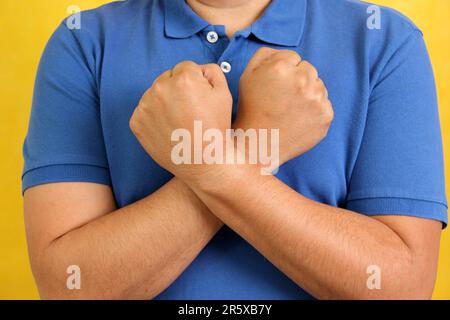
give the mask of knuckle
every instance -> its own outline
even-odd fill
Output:
[[[325,84],[322,79],[319,78],[318,81],[319,86],[322,96],[328,98],[328,91]]]
[[[318,77],[318,73],[317,69],[313,66],[311,65],[308,71],[310,75],[312,78],[317,79]]]
[[[304,62],[305,69],[307,73],[315,78],[319,77],[318,76],[318,72],[317,70],[310,62],[306,61],[302,61],[303,64]]]
[[[204,65],[204,69],[206,73],[214,75],[223,75],[223,73],[219,65],[217,64],[215,64],[211,63],[213,64],[208,64]]]
[[[334,111],[330,102],[330,101],[327,100],[323,108],[322,115],[322,119],[323,119],[325,124],[328,126],[333,122],[334,118]]]
[[[325,95],[323,87],[316,85],[311,88],[311,90],[312,96],[319,101],[323,101],[324,95]]]
[[[214,63],[208,63],[210,64],[206,64],[205,67],[206,68],[209,70],[218,72],[222,72],[220,66],[218,64]]]
[[[267,47],[262,47],[258,49],[256,53],[261,54],[268,54],[273,53],[277,50]]]
[[[132,132],[136,134],[137,133],[139,132],[139,119],[138,121],[139,106],[138,106],[133,113],[129,121],[129,126]]]
[[[289,74],[288,72],[290,68],[290,66],[285,59],[277,59],[272,65],[272,67],[275,73],[280,76],[286,76]]]
[[[136,128],[135,123],[134,116],[132,116],[129,121],[129,126],[132,132],[134,132]]]
[[[291,50],[279,50],[275,55],[279,57],[281,57],[287,59],[301,59],[300,55],[295,51]]]
[[[279,50],[275,52],[274,53],[272,56],[274,59],[282,59],[286,56],[287,52],[287,50]]]
[[[174,78],[174,82],[175,86],[179,87],[183,87],[190,86],[192,82],[191,72],[183,72],[179,74]]]
[[[302,89],[306,86],[308,82],[308,78],[307,78],[306,74],[302,73],[298,73],[300,74],[297,74],[296,79],[297,79],[296,83],[299,88]]]
[[[176,67],[181,69],[182,70],[192,68],[198,68],[198,66],[195,62],[188,60],[187,61],[183,61],[179,63]]]
[[[310,62],[306,60],[302,60],[301,64],[305,69],[305,70],[309,71],[308,70],[313,67],[311,63]]]
[[[297,52],[292,50],[289,50],[289,51],[293,58],[298,59],[301,61],[302,59],[301,55]]]
[[[255,56],[253,57],[258,59],[260,63],[263,61],[267,61],[271,59],[272,59],[273,56],[278,50],[267,47],[262,47],[258,49],[254,55]]]
[[[151,88],[151,92],[157,95],[157,96],[162,94],[164,91],[164,86],[162,82],[163,81],[158,80],[154,82]],[[145,96],[150,94],[150,91],[149,91],[145,93]]]
[[[322,79],[318,78],[317,81],[317,86],[319,91],[323,92],[325,91],[325,87],[324,83]]]

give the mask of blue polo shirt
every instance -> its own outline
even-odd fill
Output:
[[[129,128],[129,119],[140,98],[157,76],[184,60],[191,60],[200,64],[229,62],[231,69],[226,75],[234,100],[234,115],[237,107],[239,79],[249,60],[258,48],[265,46],[296,51],[317,68],[328,89],[336,117],[327,136],[318,146],[282,166],[277,177],[299,193],[318,202],[349,209],[365,215],[404,215],[437,220],[447,224],[447,206],[445,194],[441,136],[433,73],[421,32],[407,19],[393,10],[381,8],[379,29],[369,4],[357,1],[335,0],[274,0],[256,22],[229,40],[223,26],[210,24],[201,18],[182,0],[129,0],[109,4],[81,14],[81,29],[70,30],[63,22],[50,39],[42,58],[38,72],[28,134],[24,146],[23,190],[41,184],[63,182],[90,182],[111,185],[118,207],[123,207],[149,195],[171,179],[171,174],[158,166],[143,149]],[[173,284],[157,298],[166,299],[307,299],[312,297],[287,277],[230,228],[224,227]],[[211,30],[217,33],[219,41],[210,41]]]

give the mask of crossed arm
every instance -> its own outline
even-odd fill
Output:
[[[205,206],[184,183],[174,178],[156,192],[137,202],[117,210],[112,192],[110,187],[92,183],[64,183],[43,185],[28,189],[25,194],[25,218],[31,264],[41,297],[46,299],[149,299],[156,296],[175,280],[182,271],[187,267],[213,236],[222,224]],[[67,275],[66,270],[69,265],[78,265],[82,271],[81,290],[68,290],[66,286]]]
[[[110,187],[84,183],[68,183],[44,185],[28,189],[25,194],[25,214],[31,262],[42,298],[152,298],[171,284],[192,261],[224,223],[238,233],[294,281],[317,298],[430,298],[434,286],[441,228],[440,222],[409,217],[369,217],[309,200],[291,189],[273,176],[261,176],[256,166],[245,165],[205,168],[200,173],[189,167],[174,167],[167,157],[167,145],[159,143],[174,128],[184,127],[181,119],[208,119],[211,127],[220,128],[230,120],[203,114],[204,108],[195,109],[196,105],[210,105],[208,112],[224,113],[223,101],[228,101],[225,93],[226,82],[220,71],[211,66],[199,67],[192,64],[184,64],[161,76],[144,96],[131,121],[132,130],[143,146],[160,165],[173,172],[176,177],[153,194],[129,206],[116,210]],[[256,124],[266,127],[296,127],[291,138],[286,133],[281,141],[282,163],[306,151],[319,142],[326,133],[330,120],[326,92],[313,69],[291,53],[268,51],[256,54],[243,77],[246,98],[240,108],[237,123],[240,127],[252,127]],[[286,100],[284,113],[293,110],[303,114],[287,114],[285,119],[249,112],[249,105],[257,104],[259,111],[264,105],[264,99],[254,99],[261,91],[271,97],[270,88],[282,94],[276,98],[279,105],[283,106],[282,99]],[[66,290],[66,266],[78,264],[83,272],[82,290]],[[366,270],[369,265],[378,265],[382,271],[382,290],[369,290],[366,285],[367,275]],[[189,110],[189,114],[164,114],[158,108],[165,110]],[[302,86],[302,90],[286,92],[286,82]],[[262,79],[250,86],[245,79]],[[195,103],[183,109],[178,107],[196,99]],[[170,108],[165,101],[180,104],[175,108]],[[292,119],[306,119],[305,123],[292,123]],[[290,101],[296,101],[300,104],[291,109]],[[274,74],[280,76],[282,81],[273,80]],[[188,98],[179,95],[185,92],[190,93]],[[282,122],[269,123],[274,118]],[[301,83],[295,83],[294,79],[302,79]],[[302,141],[294,146],[292,141]],[[205,90],[213,90],[204,96]]]
[[[26,222],[31,262],[40,293],[43,299],[63,298],[148,299],[154,297],[171,284],[193,260],[218,230],[222,224],[184,183],[175,178],[155,193],[129,206],[116,210],[110,187],[93,184],[81,183],[48,184],[27,190],[25,197]],[[198,194],[218,215],[221,219],[242,236],[299,285],[316,297],[324,299],[349,298],[401,298],[430,298],[434,285],[441,227],[439,222],[409,217],[368,217],[349,211],[325,205],[306,199],[274,178],[254,175],[265,182],[248,185],[242,190],[243,183],[236,176],[225,183],[236,192],[223,193],[223,181],[222,189],[198,187]],[[66,290],[66,268],[72,264],[78,264],[83,272],[82,290]],[[367,266],[377,264],[382,270],[382,290],[367,290]]]

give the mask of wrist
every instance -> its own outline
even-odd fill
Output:
[[[261,122],[258,124],[253,124],[241,119],[238,114],[238,117],[232,126],[233,135],[237,143],[234,149],[239,151],[241,156],[241,163],[248,163],[253,164],[259,168],[262,175],[272,175],[277,173],[280,166],[284,163],[283,154],[280,153],[280,129],[276,128],[261,126]]]
[[[189,176],[182,181],[194,190],[209,192],[218,192],[222,190],[233,190],[236,185],[241,185],[246,183],[255,176],[260,175],[260,170],[258,166],[249,164],[225,163],[224,164],[204,165],[206,167]]]
[[[273,139],[272,133],[264,135],[256,129],[243,129],[234,125],[232,130],[227,130],[223,135],[224,139],[219,143],[210,148],[211,144],[203,147],[197,155],[196,162],[175,167],[170,171],[189,186],[206,190],[238,182],[247,183],[243,177],[250,178],[255,175],[272,175],[274,170],[278,169],[279,162],[278,143],[278,135]]]

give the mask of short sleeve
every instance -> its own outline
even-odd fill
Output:
[[[101,124],[96,76],[95,71],[95,45],[82,30],[69,30],[63,22],[49,40],[40,62],[36,79],[29,126],[23,149],[24,159],[24,167],[22,179],[22,190],[41,184],[61,182],[90,182],[104,184],[110,184],[110,178]]]
[[[428,53],[421,33],[416,29],[399,47],[383,68],[371,92],[365,130],[357,159],[348,185],[347,208],[354,211],[368,215],[404,215],[437,220],[447,224],[447,204],[445,192],[445,184],[442,142],[434,77]]]

